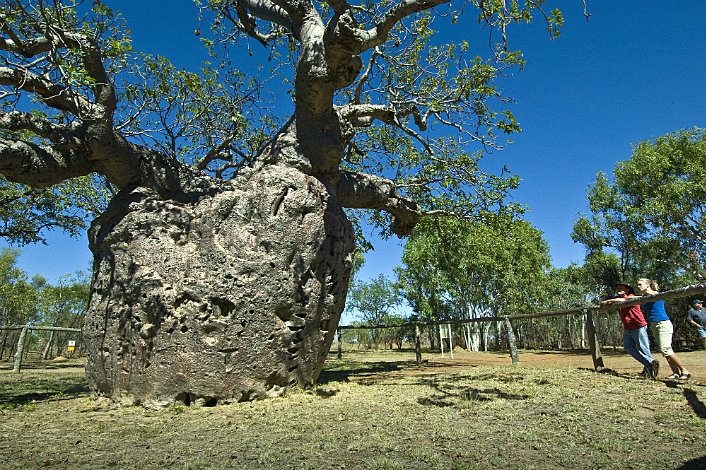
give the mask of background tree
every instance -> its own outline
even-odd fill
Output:
[[[616,164],[613,174],[614,185],[638,215],[645,245],[655,267],[661,271],[672,269],[684,269],[701,279],[704,273],[704,261],[706,254],[706,222],[704,218],[703,203],[706,196],[705,168],[706,162],[706,130],[694,128],[689,130],[676,131],[665,136],[640,142],[634,148],[630,159]]]
[[[436,320],[478,318],[484,316],[507,315],[535,312],[542,294],[545,272],[549,266],[548,246],[539,232],[524,221],[508,219],[496,226],[469,223],[448,219],[422,221],[406,244],[402,259],[405,266],[397,271],[401,285],[405,287],[406,296],[416,305],[429,305],[439,299]],[[467,343],[479,345],[480,332],[472,323],[465,331]],[[483,341],[486,349],[490,323],[484,325]]]
[[[699,129],[673,132],[657,139],[642,141],[634,147],[631,158],[615,165],[611,181],[606,175],[600,173],[589,190],[589,207],[592,213],[590,218],[582,217],[575,225],[572,237],[590,249],[611,248],[621,259],[620,277],[641,276],[666,278],[684,269],[697,278],[701,277],[704,252],[704,237],[701,233],[705,227],[702,212],[704,189],[702,165],[706,162],[706,131]]]
[[[401,323],[400,318],[395,311],[399,303],[393,284],[385,275],[381,274],[368,282],[358,282],[349,292],[348,306],[352,312],[356,312],[365,325],[378,326]],[[388,331],[381,329],[370,329],[370,338],[376,350],[381,340],[386,338]]]
[[[37,309],[38,293],[35,287],[41,278],[30,280],[25,272],[16,266],[17,257],[21,254],[18,250],[3,248],[0,252],[0,311],[2,315],[2,325],[23,325],[29,323],[34,323],[41,318]]]
[[[25,272],[16,266],[17,258],[20,254],[19,250],[4,248],[0,251],[0,325],[7,326],[19,326],[27,324],[36,323],[40,318],[38,306],[39,298],[37,285],[41,280],[39,275],[30,280]],[[5,356],[6,350],[11,355],[17,341],[16,335],[5,329],[0,334],[0,359]]]
[[[111,193],[111,188],[97,177],[79,177],[68,180],[50,188],[33,188],[24,184],[10,182],[0,174],[0,235],[7,243],[21,246],[31,243],[39,242],[46,243],[45,234],[47,230],[60,229],[74,237],[83,232],[87,227],[87,220],[100,214],[105,208]]]
[[[656,279],[664,291],[703,281],[704,237],[702,233],[705,227],[702,206],[705,184],[703,166],[706,162],[706,130],[694,129],[677,131],[655,139],[643,141],[634,146],[630,159],[616,163],[611,178],[600,173],[589,190],[590,217],[582,217],[575,225],[572,237],[586,246],[588,253],[585,264],[587,277],[605,286],[607,295],[616,281],[623,280],[634,283],[640,276]],[[683,315],[672,315],[676,327],[675,336],[684,336]],[[681,313],[688,309],[686,302],[674,301],[667,308]]]
[[[39,305],[41,317],[40,323],[49,326],[68,328],[81,328],[83,324],[89,296],[90,282],[86,273],[80,271],[72,275],[63,275],[53,285],[45,281],[38,285],[40,300]],[[65,338],[75,338],[75,335],[71,336],[65,333],[49,332],[39,332],[45,344],[43,358],[46,359],[50,357],[53,346],[63,345]]]

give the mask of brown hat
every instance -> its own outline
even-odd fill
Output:
[[[629,294],[635,294],[635,292],[633,288],[630,284],[623,282],[617,282],[615,285],[615,287],[622,286],[627,287],[628,293]]]

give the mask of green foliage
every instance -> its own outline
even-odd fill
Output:
[[[478,316],[526,313],[531,313],[537,310],[545,293],[545,277],[550,263],[547,245],[540,232],[521,220],[506,220],[504,224],[496,226],[466,223],[449,219],[426,220],[418,225],[406,246],[403,255],[404,267],[397,272],[406,297],[416,312],[423,317],[441,320],[453,318],[473,318]]]
[[[83,317],[88,300],[90,281],[85,273],[79,271],[74,275],[61,276],[55,285],[50,283],[40,275],[36,275],[30,280],[25,272],[16,266],[17,258],[20,254],[20,250],[4,248],[0,252],[0,324],[17,326],[27,324],[44,325],[71,328],[80,328],[83,323]]]
[[[89,297],[90,279],[85,272],[80,271],[73,275],[65,275],[60,277],[54,285],[47,283],[39,286],[41,298],[40,309],[42,323],[52,326],[71,328],[82,328],[83,320]]]
[[[395,312],[400,302],[393,284],[385,275],[380,275],[367,282],[357,282],[349,291],[346,304],[347,311],[358,316],[363,324],[374,326],[388,325],[401,323],[405,320]],[[398,333],[393,330],[370,329],[369,339],[374,343],[376,348],[381,340],[394,340],[389,336]]]
[[[520,205],[504,203],[504,196],[517,186],[519,180],[504,169],[499,176],[482,171],[479,163],[486,154],[503,147],[506,139],[522,129],[507,106],[513,99],[502,95],[499,81],[510,73],[510,69],[524,66],[523,53],[509,49],[506,34],[510,24],[531,23],[534,13],[542,16],[552,37],[558,36],[563,19],[559,11],[543,12],[544,2],[472,2],[479,10],[479,21],[493,32],[502,32],[502,38],[491,37],[490,48],[484,40],[478,51],[468,40],[464,30],[469,25],[457,23],[464,10],[451,10],[449,16],[430,10],[420,11],[400,20],[387,34],[383,43],[361,53],[363,67],[357,78],[337,91],[334,100],[338,106],[366,105],[384,108],[384,112],[375,116],[364,116],[352,123],[354,129],[344,129],[347,144],[342,165],[344,169],[380,175],[393,180],[402,195],[416,202],[422,212],[442,212],[471,220],[487,221],[499,212],[515,216],[524,210]],[[252,21],[260,33],[258,38],[266,47],[261,62],[293,92],[293,75],[299,58],[298,39],[284,28],[264,21]],[[229,56],[228,42],[254,36],[239,14],[235,29],[229,22],[236,13],[225,1],[203,1],[202,14],[212,13],[211,27],[216,39],[208,41],[212,51],[225,61]],[[361,2],[350,10],[355,26],[374,31],[379,22],[404,2],[386,0]],[[365,210],[352,215],[356,220],[376,226],[384,236],[389,236],[390,216],[386,213]],[[330,2],[316,2],[323,22],[336,20]],[[257,58],[259,52],[248,45],[248,54]]]
[[[588,198],[591,215],[577,220],[572,236],[575,241],[583,243],[591,253],[597,250],[609,249],[614,251],[620,259],[619,277],[627,279],[647,276],[667,280],[677,275],[679,271],[685,270],[698,279],[703,276],[706,253],[706,225],[702,208],[706,195],[706,131],[699,129],[673,132],[657,139],[640,142],[634,148],[630,160],[616,163],[611,181],[601,172],[589,189]]]
[[[109,75],[117,75],[124,70],[132,50],[127,29],[121,16],[98,0],[93,1],[89,9],[80,1],[70,0],[63,2],[3,2],[0,6],[0,14],[5,22],[11,27],[15,36],[21,38],[35,38],[44,25],[48,23],[65,32],[82,34],[103,52],[104,66]],[[42,60],[27,61],[20,69],[39,75],[64,89],[65,94],[75,93],[90,97],[96,90],[96,81],[86,68],[95,64],[88,64],[71,38],[65,37],[66,47],[52,47],[49,55]],[[73,116],[55,109],[48,100],[42,100],[32,96],[32,111],[56,122],[69,122],[85,116]],[[5,95],[0,105],[2,110],[14,109],[20,98],[19,90],[14,89]],[[17,66],[17,62],[9,61],[11,65]]]
[[[197,72],[177,68],[165,57],[136,54],[122,78],[120,97],[122,105],[118,114],[124,135],[144,145],[158,150],[173,158],[195,165],[219,178],[227,178],[252,161],[254,157],[280,123],[265,112],[266,101],[262,100],[258,82],[224,63],[214,64],[205,60]],[[211,53],[211,59],[218,61]]]
[[[360,282],[350,290],[347,303],[347,308],[360,314],[360,319],[370,325],[383,325],[400,302],[396,294],[392,283],[385,275],[381,274],[368,282]]]
[[[105,208],[112,193],[112,188],[99,177],[80,177],[71,179],[50,188],[37,189],[18,183],[12,183],[0,175],[0,235],[8,244],[24,245],[37,242],[45,242],[45,231],[59,228],[74,237],[80,234],[87,226],[86,221],[102,212]]]
[[[29,281],[27,274],[16,266],[17,258],[20,254],[19,250],[4,248],[0,251],[0,325],[22,325],[32,322],[36,322],[39,318],[38,306],[39,302],[39,295],[35,282],[41,282],[40,278]]]

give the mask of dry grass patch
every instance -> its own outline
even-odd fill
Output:
[[[505,366],[475,367],[451,373],[440,372],[438,368],[413,363],[413,355],[349,353],[344,361],[328,360],[319,386],[311,390],[292,393],[280,399],[208,408],[180,407],[157,411],[137,408],[119,408],[89,398],[80,372],[44,374],[33,370],[18,377],[0,370],[0,460],[5,468],[254,468],[303,469],[338,468],[384,469],[563,468],[675,468],[703,463],[706,449],[701,438],[706,430],[703,387],[646,381],[628,375],[616,376],[581,370]]]

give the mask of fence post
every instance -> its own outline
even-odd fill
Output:
[[[450,322],[447,326],[449,341],[449,345],[450,355],[453,360],[453,342],[451,325]]]
[[[422,359],[421,354],[421,338],[420,329],[418,324],[415,324],[415,343],[416,363],[420,365]]]
[[[4,332],[3,336],[2,345],[0,349],[0,360],[2,360],[4,353],[5,349],[6,341],[8,337],[9,333],[10,330],[6,329]]]
[[[587,310],[583,310],[586,317],[586,324],[588,336],[594,367],[594,368],[598,373],[605,369],[604,363],[602,357],[595,327],[593,320],[592,313]]]
[[[506,315],[504,318],[505,325],[507,330],[509,346],[513,365],[520,365],[518,350],[517,351],[516,341],[514,333],[511,322]]]
[[[15,356],[15,361],[13,371],[15,374],[20,372],[23,353],[24,351],[25,339],[27,331],[27,326],[24,326],[21,331]]]
[[[342,360],[342,336],[341,329],[337,327],[338,350],[337,353],[337,358],[338,360]]]

